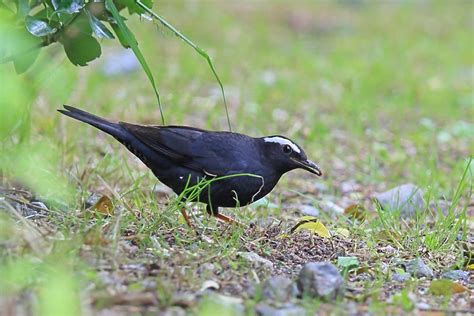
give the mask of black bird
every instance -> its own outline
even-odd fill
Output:
[[[320,168],[308,159],[304,151],[296,144],[287,138],[279,135],[256,138],[237,133],[218,131],[210,131],[184,126],[144,126],[122,122],[114,123],[74,107],[64,105],[64,109],[57,110],[63,114],[91,125],[109,134],[123,144],[147,166],[160,181],[172,189],[179,195],[185,189],[198,184],[204,179],[215,179],[192,200],[206,203],[208,213],[224,221],[233,222],[231,218],[218,213],[218,207],[233,207],[247,205],[267,195],[274,187],[284,173],[297,168],[301,168],[319,176],[323,175]],[[182,211],[186,221],[190,224],[184,208]]]

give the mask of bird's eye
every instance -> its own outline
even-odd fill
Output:
[[[291,154],[292,152],[292,148],[288,145],[284,145],[283,148],[283,152],[286,154]]]

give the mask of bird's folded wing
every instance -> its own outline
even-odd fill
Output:
[[[204,131],[188,127],[168,126],[164,127],[156,126],[144,126],[120,122],[119,124],[135,136],[142,142],[158,153],[163,155],[178,164],[196,171],[214,175],[222,175],[222,170],[214,170],[213,166],[207,166],[202,162],[208,158],[216,158],[216,154],[201,138]]]

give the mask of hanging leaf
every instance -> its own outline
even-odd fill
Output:
[[[87,14],[89,18],[89,23],[94,33],[98,38],[102,38],[113,39],[115,38],[112,33],[100,20],[90,13],[88,12]]]
[[[470,271],[474,270],[474,264],[471,264],[467,265],[466,269],[467,267],[467,270],[472,270]]]
[[[163,18],[154,12],[140,0],[135,0],[136,4],[139,6],[148,14],[159,21],[161,23],[168,29],[172,31],[175,35],[181,39],[190,46],[200,55],[206,60],[220,87],[223,98],[226,115],[229,129],[229,131],[233,131],[232,130],[229,113],[228,111],[226,98],[225,96],[224,87],[217,73],[211,58],[203,49],[198,46],[174,27],[174,26],[169,23]]]
[[[462,285],[458,283],[451,280],[443,279],[439,280],[436,280],[432,281],[430,285],[429,290],[433,295],[444,296],[448,296],[453,294],[462,293],[468,291],[469,289]]]
[[[318,235],[321,237],[326,238],[330,238],[331,236],[329,231],[316,217],[310,216],[302,216],[299,221],[290,231],[293,233],[303,230],[306,230]]]
[[[56,11],[71,14],[77,12],[78,12],[83,8],[85,4],[84,0],[52,0],[53,7],[54,7]]]
[[[117,1],[120,7],[120,5],[127,7],[130,14],[137,13],[137,14],[141,14],[145,12],[141,7],[137,5],[135,0],[119,0]],[[152,8],[153,4],[153,0],[144,0],[142,1],[141,1],[146,7],[151,8]]]
[[[5,47],[9,48],[9,53],[14,57],[12,58],[16,73],[19,74],[26,72],[36,60],[39,54],[40,49],[42,46],[42,42],[41,38],[36,37],[22,29],[15,28],[11,28],[6,36],[2,37]]]
[[[26,16],[25,19],[25,24],[28,31],[33,35],[39,37],[41,37],[56,33],[57,29],[53,27],[50,26],[46,21],[30,16]]]
[[[161,118],[164,125],[165,123],[160,98],[153,74],[141,51],[138,46],[136,39],[132,32],[127,27],[117,8],[112,0],[106,0],[106,9],[111,13],[124,37],[127,43],[131,48],[139,61],[150,82],[155,93],[160,111]]]
[[[63,37],[61,41],[64,47],[65,52],[68,58],[74,65],[85,66],[87,65],[87,63],[93,60],[101,55],[101,49],[100,45],[96,39],[91,36],[86,34],[79,33],[72,37]]]
[[[40,47],[39,46],[36,48],[31,50],[31,51],[15,56],[13,61],[15,70],[17,74],[21,74],[25,72],[33,65],[36,60],[38,56],[40,51]]]
[[[120,28],[116,23],[112,23],[110,24],[119,41],[124,48],[130,48],[131,46],[129,45],[127,40],[124,34]],[[135,43],[136,44],[137,44],[136,40]]]
[[[18,0],[17,3],[17,14],[19,17],[23,17],[27,15],[31,9],[30,8],[29,1],[27,0]]]

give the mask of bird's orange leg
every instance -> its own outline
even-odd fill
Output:
[[[181,213],[185,220],[187,224],[190,228],[194,228],[194,227],[191,221],[189,216],[186,211],[185,207],[182,207],[181,209]]]
[[[222,221],[230,224],[234,224],[242,227],[246,227],[246,225],[232,218],[222,214],[216,213],[218,214],[212,214],[214,217]]]

